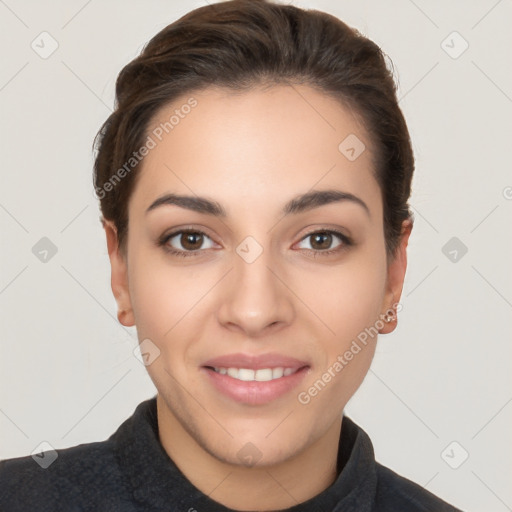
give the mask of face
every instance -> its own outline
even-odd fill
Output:
[[[129,206],[129,228],[125,255],[118,250],[112,224],[106,225],[112,269],[112,284],[124,325],[136,325],[139,337],[156,357],[147,367],[168,421],[177,424],[200,448],[221,461],[243,465],[246,451],[258,464],[270,466],[290,459],[319,442],[339,422],[344,407],[369,370],[377,336],[368,336],[368,332],[390,332],[394,324],[385,325],[381,317],[400,297],[405,270],[406,234],[394,260],[386,261],[381,192],[373,175],[371,141],[352,113],[330,98],[306,86],[278,86],[237,94],[213,88],[191,95],[198,104],[165,134],[146,155]],[[167,122],[176,109],[188,102],[188,95],[159,113],[152,126]]]

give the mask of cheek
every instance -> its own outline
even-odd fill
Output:
[[[344,407],[360,386],[370,367],[375,351],[379,317],[381,310],[385,287],[385,267],[377,259],[372,263],[361,261],[329,274],[329,279],[317,279],[309,283],[309,287],[315,292],[309,293],[311,310],[315,311],[321,320],[317,332],[323,334],[318,336],[318,353],[323,353],[324,357],[318,359],[318,364],[301,389],[301,393],[298,397],[299,403],[307,405],[311,414],[318,414],[318,421],[329,425]]]
[[[195,366],[200,343],[204,337],[203,333],[207,319],[211,317],[213,294],[216,290],[216,283],[222,278],[222,269],[213,270],[207,266],[200,268],[193,265],[181,266],[170,262],[164,251],[140,248],[133,252],[129,269],[129,277],[131,301],[139,340],[150,339],[158,348],[162,356],[153,364],[147,367],[148,372],[153,376],[164,371],[161,365],[173,365],[173,373],[183,377],[190,368]]]
[[[386,277],[386,271],[385,260],[378,257],[366,257],[362,253],[344,264],[312,274],[304,273],[302,279],[296,282],[301,284],[297,295],[306,299],[305,301],[316,318],[324,326],[326,347],[329,352],[334,348],[339,349],[367,327],[374,325],[380,314],[385,291]]]
[[[160,255],[157,251],[140,249],[132,252],[129,267],[129,278],[131,302],[134,312],[136,324],[140,339],[146,338],[162,340],[171,335],[175,327],[199,299],[201,279],[191,279],[189,275],[193,270],[174,268],[165,260],[165,254]],[[195,285],[191,286],[192,281]]]

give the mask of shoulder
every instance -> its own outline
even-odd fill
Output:
[[[398,510],[405,512],[461,512],[460,510],[449,504],[417,484],[406,478],[399,475],[390,469],[378,463],[376,464],[377,478],[376,501],[376,511],[381,512],[394,512]]]
[[[105,501],[107,496],[119,497],[124,487],[120,471],[114,453],[112,439],[106,441],[82,444],[68,448],[43,452],[38,455],[13,458],[0,461],[0,510],[7,512],[34,510],[43,512],[61,510],[71,511],[86,510],[81,506],[85,504],[89,510],[94,509],[94,504],[108,505]],[[96,510],[116,510],[115,505],[110,508],[96,508]]]

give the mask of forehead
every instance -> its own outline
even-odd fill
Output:
[[[380,191],[374,178],[371,143],[362,125],[353,112],[334,99],[307,86],[288,86],[281,85],[268,88],[257,88],[241,93],[213,88],[183,96],[159,111],[146,131],[154,142],[153,147],[143,159],[137,185],[132,197],[130,208],[145,208],[161,194],[172,192],[214,197],[230,211],[230,204],[233,208],[280,208],[287,198],[314,188],[336,188],[364,197],[369,206],[380,207]]]

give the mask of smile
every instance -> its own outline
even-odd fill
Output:
[[[285,399],[292,396],[292,391],[300,385],[305,377],[311,370],[311,362],[276,353],[256,354],[231,353],[216,357],[203,362],[200,368],[201,373],[205,376],[208,387],[222,399],[226,399],[246,405],[257,406],[268,404],[280,398]]]

